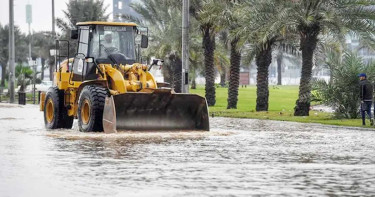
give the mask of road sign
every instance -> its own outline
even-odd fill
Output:
[[[26,7],[26,22],[29,24],[33,23],[32,22],[32,5],[31,4],[27,4]]]

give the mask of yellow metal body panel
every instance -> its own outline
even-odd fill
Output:
[[[137,26],[137,24],[135,23],[130,23],[118,22],[114,22],[98,21],[90,21],[86,22],[79,22],[76,24],[77,26],[88,25],[100,25],[117,26]]]
[[[128,92],[137,92],[141,91],[144,92],[148,92],[153,89],[157,89],[157,84],[152,74],[147,71],[148,66],[136,63],[132,65],[121,65],[117,68],[113,68],[110,64],[103,65],[105,69],[105,73],[107,74],[110,81],[111,87],[108,87],[112,90],[110,94],[120,94]]]
[[[80,91],[86,83],[93,84],[89,82],[104,81],[111,85],[108,88],[111,95],[116,95],[125,93],[130,92],[151,92],[157,88],[157,84],[152,74],[147,71],[148,67],[149,66],[137,63],[130,65],[121,65],[114,67],[110,64],[102,64],[98,65],[104,76],[98,75],[99,76],[97,80],[87,81],[82,82],[80,81],[71,81],[72,73],[68,71],[68,60],[64,60],[60,65],[59,72],[54,72],[54,85],[60,90],[64,90],[64,101],[66,106],[71,106],[68,110],[68,116],[77,116],[78,104],[78,100]],[[44,105],[45,93],[42,93],[42,97],[40,107],[40,111],[44,110]],[[73,58],[69,59],[69,63],[73,62]]]
[[[106,76],[107,75],[108,75],[107,80],[109,80],[111,85],[110,89],[116,92],[115,94],[127,93],[127,85],[125,80],[124,79],[123,75],[120,70],[117,69],[112,67],[110,64],[104,64]]]
[[[148,70],[148,66],[143,64],[135,63],[132,65],[114,65],[106,63],[97,65],[97,61],[92,62],[93,58],[86,58],[86,63],[90,63],[89,65],[85,64],[83,69],[86,71],[74,76],[75,80],[78,76],[85,75],[81,78],[89,78],[94,80],[78,81],[73,81],[73,74],[72,65],[74,60],[71,58],[62,62],[56,72],[54,72],[54,86],[59,89],[59,96],[64,93],[63,100],[65,109],[68,111],[68,116],[78,117],[78,106],[79,98],[84,87],[91,85],[105,88],[108,92],[99,94],[105,97],[103,120],[104,131],[109,132],[116,131],[117,128],[149,130],[156,129],[189,129],[209,130],[207,101],[198,95],[182,94],[175,94],[173,90],[160,88],[158,89],[157,84],[152,74]],[[41,95],[40,111],[46,109],[47,121],[52,121],[54,116],[54,109],[53,102],[49,100],[46,101],[46,94],[44,91]],[[94,21],[80,22],[75,25],[79,26],[90,25],[94,26],[98,25],[109,26],[124,26],[136,28],[137,24],[133,23]],[[81,100],[80,115],[82,122],[86,125],[90,120],[90,108],[88,100]],[[134,109],[139,109],[135,114]],[[141,93],[129,93],[131,92],[143,92]],[[95,76],[95,67],[92,66],[97,66]]]
[[[68,90],[64,91],[67,93],[64,96],[64,100],[66,104],[70,104],[71,108],[69,109],[68,110],[68,115],[71,116],[76,116],[76,113],[78,109],[78,105],[76,104],[76,100],[78,100],[77,93],[77,88],[68,88]]]

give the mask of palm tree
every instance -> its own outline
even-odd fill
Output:
[[[84,1],[70,0],[66,3],[67,9],[63,11],[66,20],[59,18],[56,19],[56,23],[59,28],[63,31],[62,39],[70,40],[70,29],[77,29],[76,25],[78,22],[91,21],[107,21],[109,16],[106,12],[108,6],[104,5],[104,0],[88,0]],[[78,46],[76,42],[71,42],[70,49],[70,54],[76,54]]]
[[[240,68],[241,56],[241,52],[238,48],[239,39],[240,38],[236,37],[230,41],[230,70],[229,85],[228,92],[227,109],[235,109],[237,108],[238,96],[238,92],[240,76]]]
[[[164,81],[170,83],[176,92],[181,92],[182,73],[181,48],[182,33],[179,28],[182,18],[180,11],[176,8],[165,5],[167,3],[154,0],[142,0],[142,3],[132,4],[133,9],[143,16],[143,21],[140,21],[142,25],[149,27],[150,31],[150,37],[151,43],[149,47],[146,51],[147,56],[152,56],[165,59],[166,60],[162,70],[164,78]]]
[[[192,89],[196,89],[196,78],[198,74],[202,74],[204,72],[203,63],[204,58],[203,55],[203,50],[200,43],[202,42],[201,35],[199,31],[193,30],[190,35],[190,52],[189,50],[190,56],[189,60],[190,62],[189,69],[189,74],[191,82],[191,87]],[[190,22],[192,27],[198,26],[194,24],[198,23],[194,20]]]
[[[54,37],[52,34],[52,32],[37,32],[33,34],[33,40],[32,47],[33,45],[32,56],[35,57],[40,57],[41,59],[42,68],[41,69],[41,80],[44,80],[44,72],[46,63],[46,59],[47,60],[50,58],[49,51],[52,48],[54,48]]]
[[[284,53],[280,50],[279,49],[276,57],[277,67],[277,85],[282,85],[282,64]]]
[[[204,58],[204,73],[206,81],[205,88],[205,95],[207,102],[209,106],[214,106],[216,102],[215,95],[215,77],[214,52],[216,48],[216,34],[219,32],[220,26],[218,22],[221,17],[222,12],[225,8],[224,0],[220,1],[216,0],[190,0],[190,6],[189,11],[192,18],[196,20],[200,30],[202,37],[202,43]],[[178,9],[182,9],[182,2],[173,0],[164,0],[167,6],[170,6]]]
[[[232,35],[227,38],[227,42],[229,42],[230,52],[230,70],[228,94],[227,109],[237,109],[238,93],[240,74],[241,51],[241,47],[239,45],[240,38],[234,34],[235,30],[241,26],[239,23],[238,16],[234,14],[235,6],[240,6],[243,1],[239,0],[232,0],[228,1],[224,1],[226,8],[224,11],[220,20],[221,26],[226,29]]]
[[[105,13],[108,7],[104,5],[104,0],[90,0],[84,1],[68,0],[70,1],[66,3],[67,8],[68,9],[63,11],[64,15],[67,20],[65,22],[65,20],[61,18],[57,18],[57,25],[64,31],[70,31],[70,29],[75,28],[77,23],[79,22],[90,21],[106,21],[110,15]]]
[[[285,58],[289,59],[291,58],[294,60],[300,57],[300,53],[293,39],[289,39],[289,40],[282,41],[277,44],[277,52],[276,56],[277,68],[277,85],[282,85],[282,63]]]
[[[17,79],[17,85],[21,86],[20,87],[19,91],[22,92],[24,92],[27,85],[29,85],[33,77],[33,71],[30,67],[26,66],[24,66],[21,64],[17,64],[15,68],[15,76]]]
[[[205,76],[206,80],[205,89],[205,95],[207,102],[209,106],[214,106],[216,102],[216,98],[215,96],[216,92],[215,87],[215,74],[214,57],[214,53],[216,46],[216,40],[215,42],[216,35],[219,29],[217,22],[220,18],[225,5],[221,1],[207,0],[201,1],[196,1],[194,8],[189,10],[197,10],[191,14],[199,22],[202,35],[202,46],[204,50],[204,54]]]
[[[288,21],[290,27],[299,33],[300,37],[300,49],[302,52],[302,67],[299,94],[294,113],[295,116],[309,116],[310,100],[312,71],[314,54],[319,38],[322,33],[327,33],[339,35],[345,35],[349,31],[355,32],[358,36],[371,35],[375,30],[374,21],[375,23],[375,10],[371,6],[375,5],[375,1],[350,0],[352,1],[336,0],[298,0],[294,1],[287,1],[281,2],[285,5],[288,15],[288,19],[283,19]]]
[[[220,75],[220,85],[221,87],[225,87],[226,83],[227,74],[229,66],[229,59],[227,55],[227,52],[223,46],[224,43],[218,43],[217,48],[215,51],[214,60],[215,67],[218,71]]]
[[[370,79],[375,79],[375,66],[373,62],[367,63],[364,62],[363,59],[354,53],[349,52],[343,53],[339,50],[332,49],[334,50],[327,50],[326,59],[325,57],[326,64],[329,64],[332,69],[332,82],[327,83],[326,81],[322,80],[314,81],[313,88],[323,103],[327,105],[332,106],[335,110],[334,115],[339,118],[357,118],[359,114],[358,113],[358,109],[360,101],[358,95],[359,95],[358,80],[357,74],[361,72],[367,73]]]
[[[247,42],[252,52],[249,52],[250,56],[255,57],[255,61],[257,66],[257,90],[256,111],[268,111],[269,88],[268,87],[268,75],[269,67],[272,61],[272,51],[275,44],[285,38],[285,21],[280,19],[284,18],[285,13],[283,11],[284,7],[280,5],[275,4],[273,0],[255,1],[250,1],[241,5],[237,8],[237,12],[240,23],[244,25],[237,28],[236,33],[239,37]]]
[[[9,38],[9,25],[4,25],[3,27],[0,23],[0,45],[3,47],[0,47],[0,64],[2,68],[2,77],[1,81],[0,86],[3,87],[5,86],[6,74],[7,72],[6,67],[8,60],[9,50],[8,52]],[[15,54],[16,62],[21,63],[19,62],[25,61],[28,53],[28,43],[25,33],[24,35],[16,25],[15,28]]]

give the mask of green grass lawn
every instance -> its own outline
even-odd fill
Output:
[[[336,119],[332,117],[332,114],[324,112],[310,111],[310,116],[306,117],[297,117],[293,116],[295,104],[298,96],[298,86],[270,86],[269,111],[267,112],[255,112],[256,102],[256,86],[247,86],[247,88],[240,87],[238,100],[237,109],[226,109],[227,105],[227,100],[228,88],[216,88],[216,105],[209,108],[210,115],[226,117],[242,118],[263,119],[300,122],[311,123],[317,123],[333,125],[349,126],[362,127],[360,119]],[[191,89],[190,92],[196,94],[203,96],[205,95],[204,86],[198,86],[197,89]]]

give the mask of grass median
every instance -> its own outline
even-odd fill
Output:
[[[269,112],[255,112],[256,102],[256,86],[248,86],[246,87],[240,87],[239,90],[237,109],[227,109],[227,103],[228,89],[220,87],[216,89],[216,105],[209,108],[210,115],[225,117],[241,118],[262,119],[285,121],[289,121],[309,123],[316,123],[332,125],[362,127],[360,119],[337,119],[333,117],[331,113],[316,111],[310,111],[310,116],[299,117],[293,116],[295,104],[298,96],[298,86],[269,86],[270,93],[269,98]],[[191,89],[190,92],[203,96],[205,95],[204,86],[198,86],[197,89]]]

